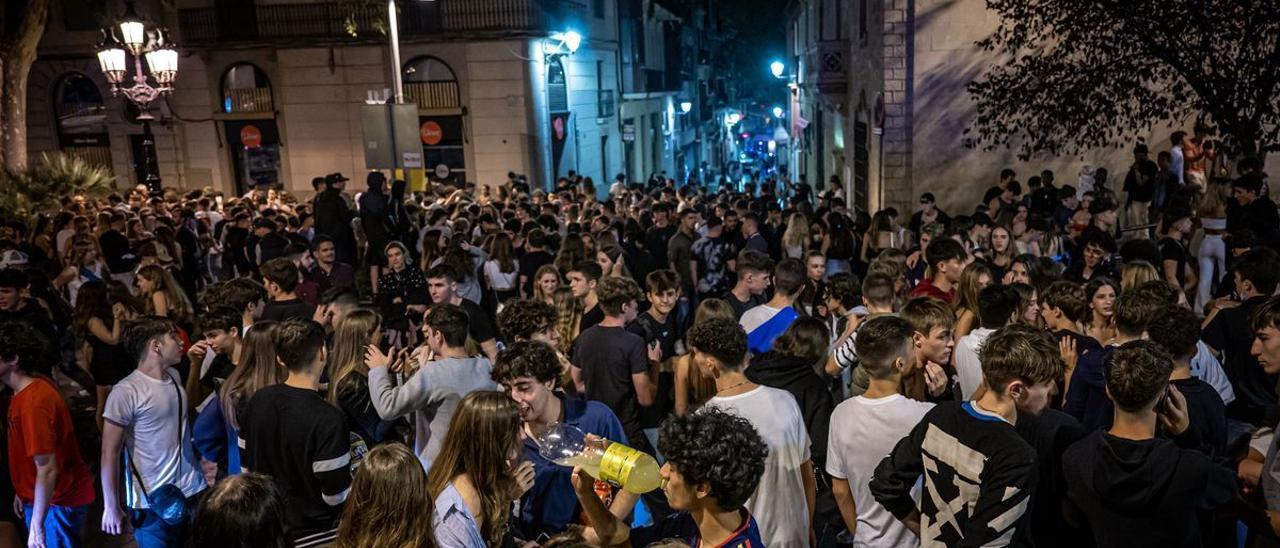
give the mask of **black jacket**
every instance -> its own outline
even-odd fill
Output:
[[[1236,490],[1235,472],[1216,465],[1200,452],[1178,445],[1196,446],[1199,440],[1182,438],[1177,445],[1168,439],[1158,438],[1138,441],[1118,438],[1100,430],[1093,432],[1067,449],[1062,459],[1068,499],[1081,511],[1100,548],[1140,546],[1202,547],[1200,515],[1231,501]]]
[[[370,246],[380,251],[392,240],[389,213],[388,195],[370,190],[363,193],[359,198],[359,213],[362,228]]]
[[[835,403],[826,383],[815,371],[812,365],[797,357],[781,355],[773,351],[753,357],[745,373],[749,380],[758,384],[784,390],[792,394],[801,410],[807,431],[811,439],[811,456],[816,470],[825,470],[825,463],[830,417],[835,407]]]
[[[331,188],[323,191],[317,195],[314,201],[315,231],[316,235],[325,235],[331,237],[334,241],[337,260],[349,264],[357,264],[355,260],[356,241],[351,226],[351,220],[355,216],[338,190]]]

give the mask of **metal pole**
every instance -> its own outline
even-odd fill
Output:
[[[143,129],[143,139],[142,143],[143,153],[143,182],[147,187],[152,196],[158,196],[162,194],[162,182],[158,172],[158,168],[155,164],[156,155],[155,140],[151,128],[149,115],[139,116]]]
[[[392,61],[392,69],[395,103],[400,104],[404,103],[402,77],[400,59],[398,25],[396,4],[395,0],[388,0],[388,22],[390,33],[390,37]]]

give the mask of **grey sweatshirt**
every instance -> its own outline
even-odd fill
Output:
[[[450,358],[428,362],[422,366],[400,386],[393,386],[392,373],[385,367],[370,369],[368,378],[371,401],[382,419],[391,420],[413,412],[415,434],[414,449],[425,470],[429,470],[432,462],[440,451],[452,416],[461,399],[473,391],[496,390],[498,386],[490,379],[491,365],[486,357]]]

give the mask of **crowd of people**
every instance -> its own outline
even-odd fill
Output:
[[[1154,161],[1140,144],[1118,190],[1103,169],[1083,169],[1075,185],[1058,184],[1050,170],[1022,181],[1007,169],[971,211],[946,213],[927,192],[914,213],[860,211],[846,203],[837,179],[825,193],[782,176],[712,190],[662,179],[630,185],[622,175],[606,190],[574,172],[543,189],[514,174],[492,187],[440,185],[417,193],[375,171],[357,193],[338,173],[315,179],[311,200],[264,188],[233,198],[208,190],[65,197],[61,208],[0,226],[0,379],[8,388],[4,487],[14,493],[0,545],[76,546],[98,527],[107,535],[132,534],[139,547],[823,546],[1272,546],[1280,544],[1280,483],[1277,382],[1280,376],[1280,221],[1259,161],[1218,157],[1205,127],[1177,134]],[[639,495],[547,456],[545,435],[562,424],[634,448],[661,462],[662,488]],[[95,447],[81,448],[68,396],[92,404]]]

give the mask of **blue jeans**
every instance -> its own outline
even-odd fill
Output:
[[[136,544],[138,548],[180,548],[185,546],[186,535],[188,524],[170,525],[165,522],[153,511],[146,509],[131,509]]]
[[[50,505],[46,514],[43,524],[45,543],[48,548],[78,548],[81,544],[81,531],[87,518],[88,510],[88,505],[77,506],[73,507]],[[29,531],[31,524],[33,509],[33,504],[23,504],[24,521]]]

